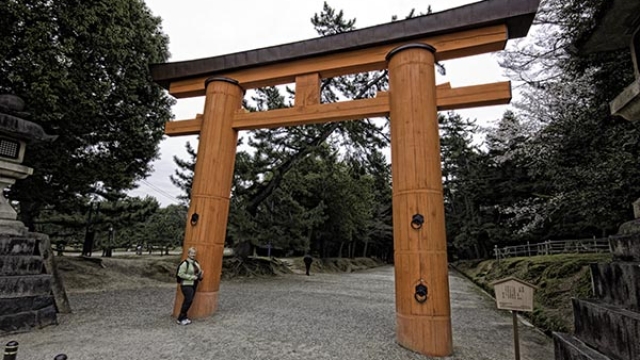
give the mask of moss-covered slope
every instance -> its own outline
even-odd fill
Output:
[[[492,295],[494,294],[491,283],[496,280],[511,276],[524,280],[539,287],[534,296],[534,312],[528,315],[533,324],[548,333],[552,331],[573,331],[573,314],[571,302],[571,297],[586,298],[593,296],[589,266],[590,263],[611,261],[611,254],[562,254],[558,255],[512,258],[498,261],[494,260],[476,261],[461,261],[454,264],[456,268]]]

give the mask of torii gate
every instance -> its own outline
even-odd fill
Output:
[[[206,317],[216,312],[238,131],[243,130],[349,120],[390,115],[393,192],[393,221],[397,322],[397,340],[400,345],[426,355],[447,356],[452,353],[452,344],[447,254],[437,111],[508,103],[512,97],[509,81],[451,89],[448,84],[436,86],[434,62],[503,50],[508,39],[526,36],[539,4],[539,0],[487,0],[447,11],[345,33],[272,47],[190,61],[151,65],[153,79],[178,99],[206,95],[204,113],[191,120],[168,122],[164,131],[170,136],[200,134],[199,143],[183,249],[184,258],[189,247],[196,246],[206,275],[199,286],[190,314],[193,318]],[[375,98],[322,104],[320,100],[320,79],[387,68],[389,73],[389,92],[378,93]],[[245,89],[292,83],[296,84],[295,107],[248,114],[240,108]],[[183,297],[178,290],[173,313],[177,315]]]

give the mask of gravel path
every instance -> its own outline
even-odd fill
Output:
[[[169,314],[172,307],[175,288],[170,286],[111,292],[70,295],[74,314],[59,316],[59,325],[31,332],[0,338],[4,342],[15,340],[20,343],[18,360],[52,359],[59,353],[66,353],[69,359],[233,359],[341,359],[428,359],[395,344],[395,317],[393,267],[383,267],[353,274],[315,274],[311,277],[293,275],[270,279],[233,280],[222,283],[218,313],[210,318],[197,321],[186,327],[176,325]],[[450,276],[455,356],[447,359],[481,360],[514,360],[511,317],[508,312],[495,310],[495,303],[472,284],[453,272]],[[520,324],[522,360],[553,359],[552,341],[540,333]]]

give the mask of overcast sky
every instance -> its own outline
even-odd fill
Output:
[[[322,10],[324,0],[240,0],[218,1],[188,0],[144,0],[154,15],[161,17],[163,30],[170,38],[171,61],[191,60],[293,42],[317,37],[310,22],[311,17]],[[471,0],[384,0],[332,0],[327,3],[337,10],[343,10],[347,18],[356,18],[356,28],[362,28],[389,22],[394,14],[402,19],[414,8],[417,13],[426,12],[429,5],[436,12],[475,2]],[[188,140],[197,148],[197,136],[165,137],[160,146],[160,159],[152,163],[154,171],[149,178],[139,183],[139,188],[129,193],[133,196],[154,196],[164,206],[178,202],[179,189],[171,183],[169,177],[177,169],[172,156],[187,158],[185,144]],[[494,53],[444,62],[447,76],[438,76],[437,82],[451,82],[452,87],[480,84],[506,80]],[[188,99],[179,99],[172,109],[176,119],[189,119],[202,112],[204,104],[204,97]],[[480,124],[488,124],[500,118],[507,106],[493,106],[459,111],[462,116],[478,120]]]

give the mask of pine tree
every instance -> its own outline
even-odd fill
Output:
[[[168,57],[168,38],[161,32],[160,19],[152,16],[142,0],[124,0],[83,2],[78,0],[47,1],[43,0],[4,1],[0,7],[0,93],[11,93],[24,98],[31,121],[41,124],[47,133],[59,136],[54,143],[29,145],[24,164],[34,168],[34,175],[12,186],[9,197],[20,203],[19,214],[21,220],[33,231],[36,218],[44,208],[66,213],[81,205],[86,195],[119,192],[131,189],[136,181],[148,175],[151,170],[149,162],[157,157],[158,144],[163,134],[163,125],[170,117],[170,107],[173,101],[151,79],[148,67],[149,63],[164,62]]]
[[[628,49],[608,53],[584,54],[580,52],[582,43],[596,24],[600,13],[606,9],[607,2],[600,0],[578,1],[544,0],[536,22],[537,27],[532,30],[535,45],[527,44],[508,52],[502,64],[515,76],[527,81],[523,91],[524,99],[520,104],[520,118],[537,131],[528,144],[527,152],[531,154],[531,170],[543,181],[544,207],[539,212],[544,217],[546,237],[580,237],[602,236],[615,232],[618,225],[631,217],[630,202],[640,196],[640,188],[635,180],[640,172],[639,125],[609,115],[608,103],[634,78]]]
[[[311,239],[315,236],[313,228],[323,220],[320,210],[324,211],[326,204],[318,203],[298,204],[298,197],[304,193],[296,181],[304,181],[304,176],[300,175],[301,168],[308,168],[311,175],[315,162],[326,158],[327,147],[334,149],[340,146],[350,153],[367,154],[388,145],[388,131],[386,123],[369,119],[365,120],[252,131],[247,134],[246,141],[253,153],[237,152],[228,231],[228,242],[236,243],[249,240],[264,243],[267,239],[280,237],[279,241],[294,249],[304,250],[302,246],[310,246]],[[357,99],[371,97],[378,91],[387,89],[388,84],[386,72],[372,72],[322,80],[321,88],[322,102],[334,102],[340,99]],[[278,109],[291,106],[295,90],[287,88],[284,96],[279,88],[271,87],[256,90],[253,96],[243,106],[251,111]],[[327,35],[354,30],[356,19],[346,20],[342,12],[336,12],[326,4],[321,14],[316,14],[312,21],[319,35]],[[300,224],[292,225],[290,229],[269,227],[266,220],[277,222],[278,218],[272,214],[279,209],[266,210],[279,205],[289,213],[295,213]],[[188,180],[194,162],[189,161],[177,164],[185,170],[179,172],[187,177],[175,177],[173,181],[186,191],[189,184]],[[344,172],[336,170],[335,176]],[[352,234],[351,227],[346,233]]]

